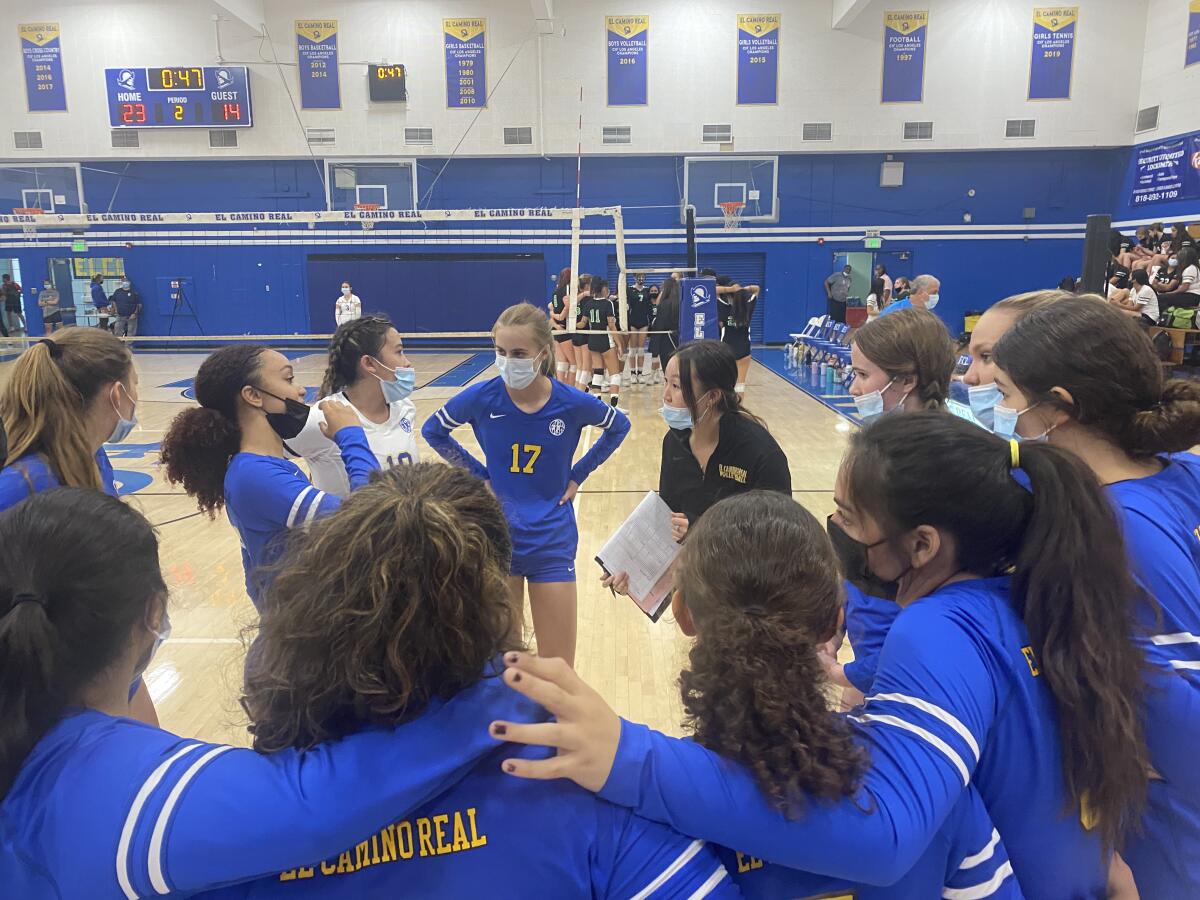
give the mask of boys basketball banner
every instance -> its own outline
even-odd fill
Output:
[[[445,60],[448,109],[486,107],[486,18],[443,19]]]
[[[607,105],[612,106],[635,106],[646,105],[648,101],[648,39],[649,15],[606,17],[607,68]]]
[[[1130,199],[1131,206],[1175,200],[1200,198],[1200,133],[1186,137],[1138,148],[1135,152],[1133,184]]]
[[[921,102],[923,98],[923,80],[929,11],[886,11],[884,18],[884,52],[882,72],[881,98],[883,103],[902,102]]]
[[[337,20],[295,20],[295,26],[301,99],[301,108],[306,109],[341,109],[338,58]]]
[[[61,54],[60,27],[58,23],[18,24],[18,31],[24,66],[28,108],[29,112],[67,111]]]
[[[781,23],[781,14],[738,14],[737,19],[738,58],[737,77],[737,105],[769,105],[778,103],[779,51],[779,42]]]
[[[1188,29],[1186,40],[1185,67],[1200,62],[1200,0],[1191,0],[1189,7]]]
[[[1028,100],[1069,99],[1070,95],[1078,7],[1034,8],[1033,29]]]

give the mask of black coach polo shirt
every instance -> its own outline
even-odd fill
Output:
[[[718,442],[703,472],[690,448],[691,430],[670,429],[664,438],[659,487],[660,496],[673,511],[685,514],[691,526],[714,504],[725,497],[753,490],[773,490],[791,496],[791,481],[787,458],[767,429],[746,416],[725,412],[720,421]]]

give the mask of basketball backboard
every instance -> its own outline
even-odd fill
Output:
[[[724,202],[741,202],[746,204],[741,215],[741,222],[778,222],[778,157],[684,157],[684,204],[695,207],[695,221],[699,224],[725,222],[720,204]]]

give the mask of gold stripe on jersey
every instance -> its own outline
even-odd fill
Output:
[[[371,866],[406,860],[464,852],[486,846],[488,841],[487,835],[480,832],[476,818],[476,809],[472,807],[464,810],[396,822],[332,860],[325,860],[314,866],[298,868],[280,873],[279,881],[297,881],[323,876],[350,874]]]

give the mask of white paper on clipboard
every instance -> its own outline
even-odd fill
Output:
[[[655,620],[662,614],[673,585],[672,568],[681,547],[672,537],[671,520],[672,511],[656,492],[650,491],[625,521],[601,548],[596,557],[597,562],[610,574],[627,573],[629,580],[628,593],[642,611]]]

